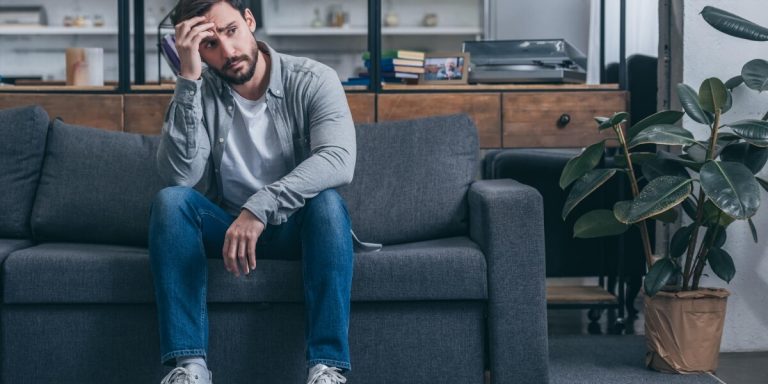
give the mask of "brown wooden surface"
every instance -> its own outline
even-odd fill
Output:
[[[616,304],[618,301],[617,297],[611,294],[601,287],[597,286],[546,286],[547,304]]]
[[[628,110],[626,91],[592,91],[590,92],[533,92],[519,93],[509,92],[503,94],[503,147],[580,147],[591,144],[603,137],[609,137],[611,133],[608,129],[601,135],[594,120],[595,116],[610,116],[617,112]],[[556,125],[562,114],[568,114],[571,118],[571,122],[561,128]]]
[[[116,131],[121,131],[123,127],[123,95],[99,94],[34,94],[12,93],[0,93],[0,109],[36,104],[42,106],[51,118],[61,117],[65,122],[80,125]]]
[[[125,131],[135,133],[156,135],[161,133],[162,129],[164,114],[171,98],[173,94],[128,94],[124,96],[125,98]]]
[[[348,93],[347,97],[348,102],[352,115],[354,123],[371,123],[375,122],[375,94],[371,93]]]
[[[500,111],[501,95],[497,93],[432,93],[430,94],[380,94],[378,102],[378,115],[379,121],[390,121],[462,113],[466,113],[473,119],[478,131],[479,140],[481,148],[497,148],[501,146]]]
[[[464,91],[500,91],[509,90],[516,91],[539,90],[563,91],[574,90],[593,90],[597,89],[612,90],[619,89],[618,84],[479,84],[465,85],[455,84],[451,85],[429,84],[408,84],[384,83],[381,88],[385,90],[408,91],[457,90]]]

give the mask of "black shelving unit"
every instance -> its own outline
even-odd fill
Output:
[[[391,92],[395,93],[399,91],[386,91],[382,89],[380,81],[381,77],[380,59],[381,51],[382,30],[381,26],[382,0],[368,0],[368,50],[370,54],[371,66],[370,71],[371,81],[366,92],[380,93]],[[119,35],[119,79],[118,92],[130,92],[130,69],[128,65],[130,55],[129,14],[129,0],[118,0]],[[134,64],[135,84],[145,84],[144,13],[144,0],[133,0],[134,10]],[[622,91],[627,89],[627,83],[625,49],[626,0],[620,0],[619,87]],[[158,85],[161,81],[162,61],[160,46],[163,29],[174,29],[169,20],[172,10],[163,17],[157,28]],[[601,41],[600,58],[601,64],[601,80],[604,80],[604,71],[605,11],[605,0],[601,0],[601,25],[600,29]],[[425,91],[425,93],[446,91]]]

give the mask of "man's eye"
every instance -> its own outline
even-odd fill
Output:
[[[227,31],[228,35],[231,35],[235,33],[236,29],[237,28],[231,28]]]
[[[215,47],[215,42],[211,41],[206,41],[208,42],[203,42],[203,47],[206,48],[211,48]]]

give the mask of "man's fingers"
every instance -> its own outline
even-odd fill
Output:
[[[237,237],[231,235],[227,235],[232,237],[230,240],[230,244],[227,255],[224,257],[229,259],[230,265],[229,263],[230,270],[236,277],[239,276],[239,271],[237,263],[238,241]]]
[[[225,235],[224,244],[222,250],[222,257],[224,261],[225,267],[227,271],[231,272],[231,267],[230,265],[231,263],[228,257],[229,251],[229,249],[231,245],[231,243],[229,235]]]
[[[249,239],[249,240],[247,244],[247,254],[249,265],[251,270],[255,270],[256,266],[256,247],[257,239]]]
[[[238,257],[237,261],[242,270],[244,274],[248,275],[250,271],[248,263],[247,254],[247,239],[244,237],[238,240]]]
[[[206,16],[197,16],[188,19],[176,25],[175,26],[175,31],[177,36],[191,29],[195,25],[201,22],[206,20]]]
[[[195,35],[192,39],[189,46],[193,47],[198,48],[204,38],[215,35],[210,31],[201,31],[201,32]]]

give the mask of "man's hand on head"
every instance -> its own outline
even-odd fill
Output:
[[[238,277],[241,272],[246,275],[256,268],[256,244],[266,225],[249,211],[243,208],[240,214],[230,226],[225,235],[224,244],[222,253],[226,270]]]
[[[195,80],[199,79],[202,73],[202,60],[199,51],[200,44],[204,38],[214,36],[212,30],[214,23],[207,21],[206,17],[202,16],[196,16],[175,25],[176,47],[179,54],[180,64],[180,76],[190,80]]]

